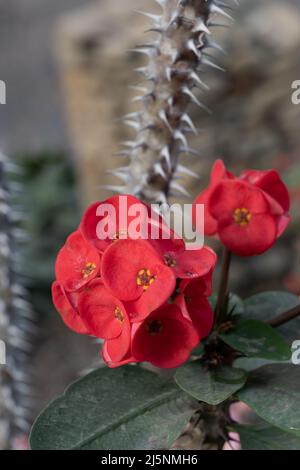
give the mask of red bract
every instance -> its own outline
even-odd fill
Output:
[[[99,250],[103,251],[115,240],[128,238],[137,239],[151,239],[151,230],[156,231],[155,226],[160,227],[161,217],[152,212],[150,207],[144,204],[133,196],[127,195],[121,196],[114,196],[102,202],[95,202],[86,210],[81,223],[80,228],[85,238]],[[150,223],[153,218],[153,225]]]
[[[90,334],[89,329],[78,313],[75,305],[74,304],[74,300],[71,295],[66,293],[62,285],[58,282],[54,282],[52,285],[52,297],[54,305],[56,309],[60,315],[65,324],[72,330],[78,333],[83,334]]]
[[[175,305],[167,305],[151,313],[137,328],[132,340],[132,355],[139,361],[147,361],[158,367],[165,368],[173,368],[178,367],[184,363],[189,357],[192,351],[199,342],[199,337],[195,328],[192,322],[183,316],[179,307]]]
[[[241,178],[263,190],[270,204],[271,210],[273,214],[278,216],[277,220],[278,230],[277,236],[281,235],[287,227],[290,221],[290,217],[289,213],[290,207],[290,196],[287,188],[280,178],[278,172],[274,170],[261,171],[249,170],[242,173]]]
[[[211,235],[217,235],[228,249],[239,256],[249,256],[261,254],[270,248],[287,227],[290,220],[289,212],[290,200],[288,190],[275,170],[259,171],[252,170],[244,172],[238,179],[227,172],[222,162],[218,161],[215,165],[212,172],[212,179],[209,188],[199,195],[194,204],[204,203],[206,216],[205,225],[205,233]]]
[[[130,196],[115,196],[102,203],[96,202],[86,211],[79,229],[70,236],[58,255],[56,263],[56,281],[52,287],[53,302],[66,325],[77,332],[91,335],[104,340],[102,352],[103,359],[109,367],[118,367],[131,362],[148,361],[155,365],[165,368],[177,367],[187,360],[193,349],[203,337],[207,336],[212,324],[212,312],[206,299],[211,293],[212,275],[216,262],[216,254],[209,248],[187,250],[183,239],[177,236],[167,225],[161,217],[135,198]],[[179,295],[176,289],[177,281],[181,280]],[[101,224],[102,236],[99,240],[99,222]],[[189,297],[192,292],[192,302],[189,304]]]
[[[63,285],[65,290],[70,292],[79,290],[90,281],[97,276],[100,268],[100,256],[97,250],[85,240],[79,231],[77,231],[70,235],[65,244],[58,254],[55,266],[56,279]]]
[[[103,255],[101,272],[103,281],[105,285],[116,297],[125,302],[131,302],[127,308],[134,321],[140,321],[153,310],[164,304],[174,291],[176,283],[176,279],[172,270],[164,264],[159,255],[154,249],[151,244],[144,240],[119,240],[110,246]]]
[[[116,351],[118,356],[119,343],[120,339],[116,338],[117,339],[106,341],[104,344],[101,353],[102,353],[102,357],[105,363],[111,368],[116,368],[130,363],[134,363],[138,362],[129,352],[122,358],[118,360],[116,360],[116,353],[115,355]]]
[[[199,336],[199,342],[204,338],[208,336],[212,329],[214,321],[214,315],[211,307],[207,299],[207,284],[206,280],[200,278],[189,281],[182,281],[180,288],[180,294],[175,298],[175,302],[180,308],[185,317],[193,322]]]
[[[124,305],[107,290],[100,279],[95,279],[79,294],[78,305],[78,310],[81,317],[84,322],[88,327],[91,333],[98,338],[108,339],[112,339],[120,336],[124,329],[128,331],[128,326],[129,320]]]
[[[209,201],[209,209],[212,215],[218,221],[218,233],[221,240],[228,249],[234,253],[241,256],[248,256],[261,254],[267,250],[274,244],[277,234],[277,226],[275,217],[271,214],[269,203],[261,190],[244,182],[235,180],[236,181],[226,181],[219,184],[213,193]]]
[[[211,176],[209,187],[199,194],[194,203],[193,214],[193,220],[195,225],[196,219],[195,208],[197,204],[204,204],[205,230],[205,234],[210,236],[216,234],[217,230],[217,222],[212,216],[208,208],[208,202],[210,197],[212,193],[216,187],[222,180],[229,179],[233,178],[233,176],[226,168],[222,160],[217,160],[214,165],[212,169]]]
[[[163,258],[166,265],[172,268],[177,278],[182,279],[188,279],[201,277],[206,275],[214,269],[217,261],[217,257],[214,251],[208,247],[204,247],[196,250],[186,250],[185,248],[173,252],[171,251],[165,251]]]

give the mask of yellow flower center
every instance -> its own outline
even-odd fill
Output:
[[[124,321],[124,315],[122,311],[119,307],[116,307],[114,311],[114,315],[117,320],[121,323],[125,322]]]
[[[148,269],[143,269],[138,272],[138,273],[136,281],[138,286],[144,287],[142,288],[145,290],[147,290],[151,284],[155,281],[155,276],[150,273],[152,272]]]
[[[245,227],[250,223],[252,216],[251,212],[248,209],[244,208],[238,208],[236,209],[235,209],[233,217],[236,224],[242,227]]]
[[[94,272],[96,268],[96,264],[91,262],[87,262],[82,272],[83,279],[86,279],[91,276]]]

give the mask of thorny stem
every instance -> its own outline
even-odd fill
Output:
[[[300,304],[295,307],[279,315],[268,321],[268,324],[273,327],[278,327],[300,316]]]
[[[225,316],[227,308],[229,295],[228,282],[229,284],[229,274],[232,255],[230,251],[224,246],[223,252],[220,283],[219,286],[218,297],[216,306],[215,310],[215,314],[216,324],[220,325],[224,319],[223,317]]]

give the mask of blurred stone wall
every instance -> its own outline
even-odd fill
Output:
[[[96,0],[0,0],[0,80],[5,80],[7,87],[7,105],[0,105],[0,147],[11,156],[17,152],[37,152],[45,150],[59,150],[68,148],[68,140],[65,130],[55,62],[52,52],[52,36],[54,24],[62,13],[77,8],[81,5],[87,5]]]
[[[187,163],[206,179],[212,159],[221,156],[229,163],[239,166],[271,166],[273,159],[282,153],[286,155],[300,146],[299,120],[300,116],[300,107],[291,104],[291,83],[300,77],[300,28],[300,9],[293,2],[278,0],[244,0],[234,13],[235,21],[230,29],[216,28],[213,35],[228,52],[227,56],[218,58],[219,63],[227,69],[226,73],[213,70],[205,71],[204,79],[211,87],[204,100],[214,113],[210,117],[192,106],[191,111],[194,121],[203,130],[198,137],[191,139],[191,144],[201,152],[201,158],[189,158]],[[148,40],[142,33],[150,25],[142,16],[132,12],[136,6],[139,10],[157,11],[152,0],[106,0],[62,18],[57,27],[56,42],[65,99],[67,121],[75,154],[84,203],[109,195],[101,186],[119,182],[109,177],[106,172],[120,163],[113,154],[119,150],[119,142],[130,134],[118,119],[121,115],[134,110],[128,85],[136,83],[139,78],[132,72],[140,58],[126,50]],[[195,193],[204,182],[186,182],[190,190]]]

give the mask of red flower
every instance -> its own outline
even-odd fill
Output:
[[[85,214],[79,229],[69,237],[58,255],[55,268],[56,278],[52,288],[53,301],[64,322],[74,331],[95,336],[104,340],[102,352],[103,358],[109,367],[117,367],[130,362],[148,361],[155,365],[165,368],[177,367],[187,360],[192,351],[202,338],[208,334],[212,320],[212,312],[205,297],[211,294],[212,275],[216,262],[216,255],[209,247],[188,251],[183,240],[168,227],[160,215],[151,212],[150,208],[131,196],[116,196],[101,203],[94,203]],[[180,292],[175,303],[167,303],[173,301],[176,290],[176,279],[181,279]],[[189,292],[196,292],[200,295],[189,304]],[[99,224],[102,231],[102,238],[98,236]],[[206,311],[207,319],[202,318]]]
[[[194,250],[186,250],[184,243],[181,246],[176,239],[176,244],[172,243],[172,240],[165,240],[167,241],[162,241],[158,244],[164,263],[172,269],[173,269],[175,276],[180,279],[190,279],[204,276],[210,272],[213,271],[217,262],[217,255],[212,249],[206,246],[200,249]]]
[[[160,225],[161,217],[153,212],[150,207],[146,205],[134,197],[129,195],[124,195],[120,196],[114,196],[102,202],[94,202],[86,211],[81,222],[80,229],[86,239],[96,247],[99,251],[103,251],[115,240],[128,238],[137,239],[151,239],[151,227],[150,222],[153,218],[153,224]]]
[[[91,280],[97,276],[100,268],[100,256],[96,249],[85,240],[79,231],[77,231],[70,235],[65,244],[58,254],[55,267],[56,277],[57,281],[63,285],[65,290],[70,292],[79,290]]]
[[[241,256],[248,256],[261,254],[270,248],[275,242],[277,235],[277,228],[276,217],[271,213],[271,209],[267,199],[262,191],[258,188],[242,181],[235,180],[233,181],[225,181],[219,184],[211,196],[209,202],[209,211],[218,223],[218,233],[221,240],[228,249],[234,253]]]
[[[105,341],[101,353],[102,353],[102,357],[105,363],[111,368],[115,368],[131,363],[135,363],[139,362],[131,355],[130,348],[127,352],[122,358],[119,358],[119,354],[120,342],[121,338],[116,338],[114,339]]]
[[[222,160],[217,160],[212,168],[210,184],[208,188],[198,195],[194,203],[193,213],[193,217],[194,225],[196,222],[196,210],[195,208],[197,204],[204,204],[205,231],[205,234],[210,236],[216,234],[217,230],[217,224],[216,220],[212,217],[208,208],[208,202],[210,197],[212,193],[216,187],[222,180],[234,178],[232,174],[227,170]]]
[[[77,294],[71,294],[66,293],[63,286],[58,282],[54,282],[52,285],[52,297],[54,305],[56,309],[60,315],[65,324],[72,330],[78,333],[83,334],[88,334],[90,333],[89,329],[78,313],[76,308],[77,298]]]
[[[206,295],[212,293],[207,291],[208,285],[207,283],[208,279],[202,278],[189,281],[183,281],[180,286],[180,294],[175,298],[175,302],[180,308],[184,316],[188,319],[192,321],[199,335],[199,342],[210,334],[214,321],[214,315],[211,306],[207,299]]]
[[[106,339],[112,339],[120,336],[129,321],[124,305],[106,289],[101,280],[102,279],[95,279],[79,294],[78,303],[78,310],[82,319],[88,327],[90,332],[96,337]]]
[[[243,172],[240,178],[256,186],[262,190],[270,203],[272,213],[278,216],[277,224],[278,226],[278,230],[277,237],[279,237],[286,229],[291,219],[289,214],[290,206],[290,196],[287,188],[280,178],[278,172],[274,170],[261,171],[251,170]]]
[[[159,255],[154,249],[151,244],[144,240],[119,240],[110,246],[103,255],[101,272],[103,281],[106,287],[118,298],[124,302],[130,302],[127,307],[129,313],[134,321],[140,321],[152,311],[165,303],[175,290],[176,280],[175,276],[172,270],[164,264]]]
[[[138,326],[133,336],[132,343],[132,355],[139,361],[147,361],[158,367],[165,368],[173,368],[178,367],[184,363],[189,357],[192,351],[199,342],[199,337],[191,321],[184,317],[181,312],[179,307],[173,304],[164,306],[153,312]]]
[[[218,235],[227,248],[238,255],[249,256],[261,254],[271,247],[286,228],[290,220],[289,212],[290,206],[290,197],[286,187],[275,170],[263,171],[250,170],[245,172],[238,178],[229,173],[219,159],[214,166],[210,186],[196,198],[195,204],[205,204],[205,233],[209,235]]]

